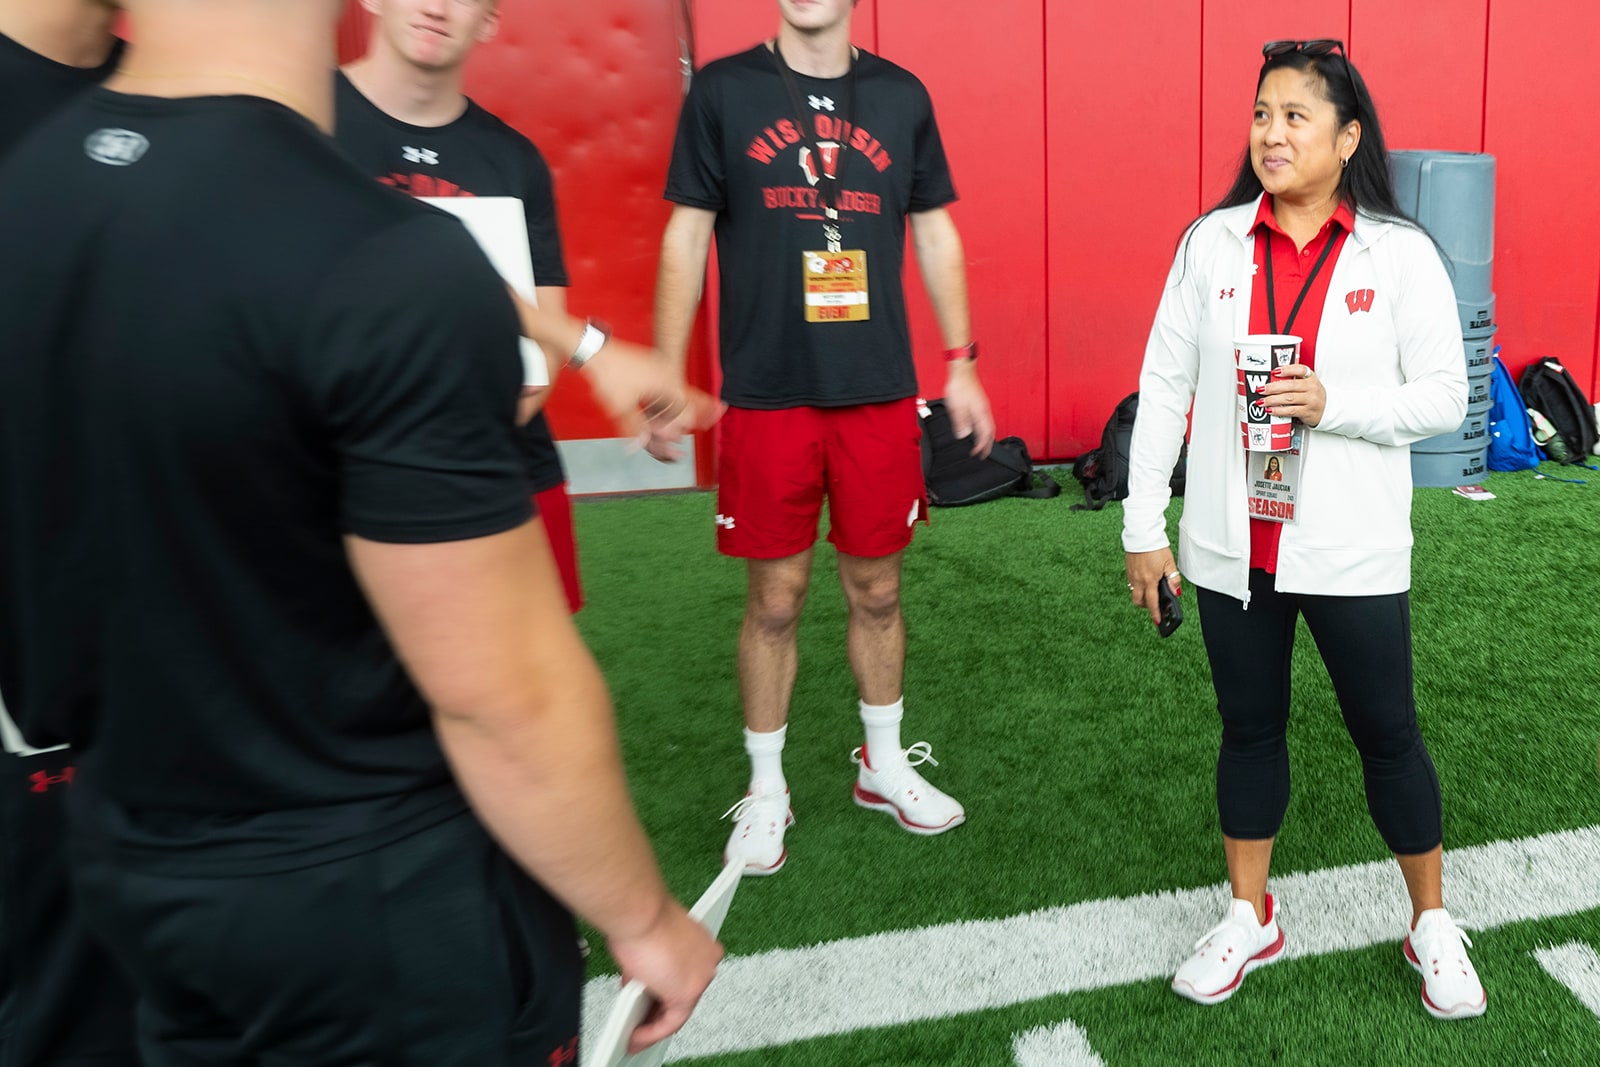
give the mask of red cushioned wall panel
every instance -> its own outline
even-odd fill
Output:
[[[1374,98],[1389,148],[1477,152],[1482,150],[1484,66],[1489,0],[1353,0],[1351,7],[1350,51]]]
[[[1350,0],[1302,0],[1290,6],[1275,0],[1206,0],[1202,5],[1201,79],[1202,97],[1200,188],[1203,205],[1209,207],[1229,188],[1248,143],[1256,83],[1261,63],[1260,45],[1267,40],[1332,38],[1349,40]],[[1179,5],[1167,4],[1169,12]]]
[[[1596,208],[1595,177],[1600,171],[1600,146],[1585,118],[1600,113],[1600,84],[1585,58],[1600,54],[1600,6],[1581,0],[1491,0],[1485,149],[1497,157],[1497,220],[1494,274],[1502,355],[1514,375],[1535,356],[1557,355],[1594,399],[1600,385],[1596,372],[1596,321],[1600,274],[1595,251],[1600,244],[1600,208]]]
[[[1045,239],[1043,224],[1045,201],[1043,3],[1039,0],[988,0],[972,32],[950,32],[972,19],[972,5],[961,0],[881,0],[878,11],[879,54],[917,74],[930,91],[960,200],[951,209],[965,246],[974,334],[981,346],[980,369],[1000,434],[1022,436],[1033,454],[1044,453],[1046,412]],[[920,385],[925,396],[941,395],[945,379],[944,343],[908,244],[905,283]]]
[[[1041,454],[1066,458],[1094,444],[1113,402],[1131,388],[1177,232],[1229,184],[1246,141],[1260,43],[1268,38],[1332,36],[1345,38],[1374,88],[1392,147],[1490,151],[1499,158],[1495,278],[1504,355],[1515,369],[1537,354],[1559,354],[1593,396],[1600,387],[1600,212],[1588,210],[1600,141],[1553,133],[1567,117],[1597,111],[1600,87],[1578,64],[1551,61],[1552,27],[1572,55],[1600,52],[1600,8],[1573,0],[1314,0],[1287,8],[1260,0],[1130,0],[1116,6],[1007,0],[986,6],[981,22],[946,0],[867,0],[856,10],[855,40],[918,73],[933,93],[962,197],[954,212],[968,246],[977,334],[985,343],[984,373],[1005,433],[1019,433]],[[676,110],[676,0],[599,0],[579,7],[507,5],[507,34],[476,57],[471,90],[539,141],[555,168],[573,265],[575,310],[605,310],[626,333],[645,338],[663,206],[659,201]],[[700,64],[771,35],[779,22],[775,0],[695,0],[696,59]],[[924,389],[938,389],[937,335],[914,269],[907,274]],[[569,394],[552,413],[567,435],[609,434],[602,420],[575,423],[567,408],[586,400]],[[347,59],[365,38],[361,19],[351,16],[340,39]],[[618,241],[617,274],[603,244]]]
[[[1048,105],[1049,409],[1048,456],[1073,456],[1098,445],[1102,427],[1117,401],[1135,389],[1144,346],[1179,234],[1199,210],[1199,103],[1201,18],[1197,8],[1180,11],[1164,0],[1132,0],[1118,4],[1049,4],[1046,29],[1049,63],[1046,84]],[[1129,62],[1133,58],[1160,57],[1154,62]]]

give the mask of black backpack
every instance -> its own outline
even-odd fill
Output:
[[[1569,454],[1561,462],[1584,464],[1589,454],[1596,452],[1597,432],[1594,410],[1568,370],[1555,357],[1546,357],[1528,366],[1522,373],[1519,389],[1526,406],[1543,414],[1554,427],[1566,444]]]
[[[1084,487],[1085,503],[1072,505],[1074,510],[1101,510],[1108,501],[1127,498],[1131,448],[1131,437],[1138,407],[1139,395],[1136,391],[1118,403],[1103,430],[1100,447],[1083,454],[1074,462],[1072,474]],[[1187,443],[1185,443],[1173,471],[1170,484],[1173,495],[1183,496],[1186,483]]]
[[[929,501],[932,505],[946,507],[970,505],[1009,496],[1043,499],[1060,495],[1060,486],[1049,475],[1037,474],[1040,484],[1035,488],[1033,464],[1022,438],[1010,437],[996,440],[987,458],[971,455],[972,440],[955,438],[952,421],[941,398],[919,404],[922,427],[921,447],[923,472]]]

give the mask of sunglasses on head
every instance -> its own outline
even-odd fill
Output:
[[[1320,58],[1337,52],[1344,61],[1353,99],[1359,109],[1360,94],[1357,89],[1348,55],[1343,42],[1336,39],[1316,39],[1312,40],[1283,40],[1269,41],[1262,46],[1262,55],[1267,62],[1297,52],[1312,58]]]

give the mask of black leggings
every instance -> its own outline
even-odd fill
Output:
[[[1442,843],[1440,790],[1434,767],[1416,723],[1408,593],[1373,596],[1325,596],[1277,593],[1272,574],[1252,569],[1249,580],[1251,596],[1248,610],[1234,598],[1197,586],[1199,613],[1224,732],[1217,767],[1217,792],[1221,829],[1231,839],[1258,840],[1276,836],[1288,807],[1290,774],[1286,734],[1290,704],[1290,667],[1297,615],[1303,614],[1331,678],[1348,731],[1361,756],[1368,810],[1390,850],[1399,855],[1426,853]]]

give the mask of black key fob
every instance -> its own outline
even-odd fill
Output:
[[[1163,638],[1169,637],[1181,624],[1183,620],[1182,609],[1177,596],[1173,591],[1169,577],[1164,576],[1158,583],[1158,603],[1160,614],[1160,621],[1158,625],[1158,633]]]

